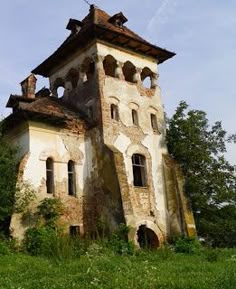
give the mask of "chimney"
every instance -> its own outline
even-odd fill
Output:
[[[28,98],[35,98],[35,94],[36,84],[37,79],[34,74],[31,74],[24,80],[19,84],[21,84],[22,92],[22,96]]]

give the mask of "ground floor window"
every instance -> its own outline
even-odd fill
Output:
[[[70,225],[69,232],[71,237],[75,237],[80,235],[80,227],[77,225],[72,225],[71,227]]]

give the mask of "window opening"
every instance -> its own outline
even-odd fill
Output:
[[[122,69],[123,71],[123,73],[125,80],[130,82],[134,83],[134,76],[136,72],[135,66],[129,61],[125,62],[125,63]]]
[[[70,226],[69,231],[71,237],[75,237],[80,235],[80,227],[76,225],[72,225],[74,226]]]
[[[136,110],[132,109],[132,120],[134,125],[139,126],[138,113]]]
[[[78,86],[77,85],[79,79],[79,75],[78,71],[75,70],[77,69],[71,69],[68,74],[67,77],[67,81],[70,81],[73,89],[74,89]]]
[[[49,194],[53,194],[54,192],[54,175],[53,160],[50,158],[49,157],[46,161],[46,183],[47,193]]]
[[[159,242],[158,238],[154,232],[150,229],[145,226],[147,225],[141,225],[138,230],[137,233],[138,238],[138,242],[140,246],[140,248],[147,249],[154,249],[158,247],[159,247]]]
[[[155,114],[151,114],[151,124],[153,131],[157,132],[158,130],[157,118]]]
[[[118,106],[114,104],[111,104],[111,119],[118,121],[119,121],[119,115]]]
[[[92,63],[90,58],[86,58],[83,63],[82,67],[83,67],[82,71],[84,75],[83,80],[84,82],[89,81],[93,77],[95,70],[95,64],[93,61]]]
[[[104,60],[103,63],[103,64],[105,75],[112,76],[110,77],[115,77],[115,73],[117,65],[115,58],[110,55],[107,55]]]
[[[142,70],[141,75],[141,79],[143,86],[143,87],[148,89],[152,88],[152,71],[148,68],[146,67]]]
[[[133,182],[134,186],[144,187],[147,185],[146,176],[146,160],[144,156],[139,154],[134,154],[132,157],[133,175]]]
[[[59,86],[57,89],[57,95],[58,97],[62,97],[64,94],[65,88],[63,86]]]
[[[70,160],[68,163],[68,194],[72,196],[75,196],[76,195],[75,191],[76,193],[75,186],[75,171],[74,162]]]

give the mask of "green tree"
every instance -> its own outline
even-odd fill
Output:
[[[9,233],[9,227],[11,216],[13,211],[14,203],[14,196],[16,188],[17,172],[17,149],[15,146],[11,145],[3,138],[2,129],[2,123],[0,123],[0,232],[7,234]]]
[[[189,110],[188,106],[185,102],[181,102],[177,108],[175,114],[167,122],[167,143],[170,155],[177,161],[181,167],[185,177],[185,190],[189,198],[193,212],[201,211],[198,233],[202,236],[207,237],[217,246],[236,246],[236,178],[233,166],[225,159],[224,155],[226,151],[226,143],[229,141],[235,141],[235,135],[228,137],[226,132],[222,127],[221,122],[217,122],[210,126],[205,112],[198,110]]]

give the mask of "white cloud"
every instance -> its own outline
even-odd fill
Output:
[[[160,6],[157,10],[154,15],[149,22],[147,28],[148,33],[150,33],[154,30],[152,29],[159,29],[160,26],[168,22],[171,17],[174,13],[176,9],[177,3],[179,1],[175,0],[162,0],[162,2]]]

